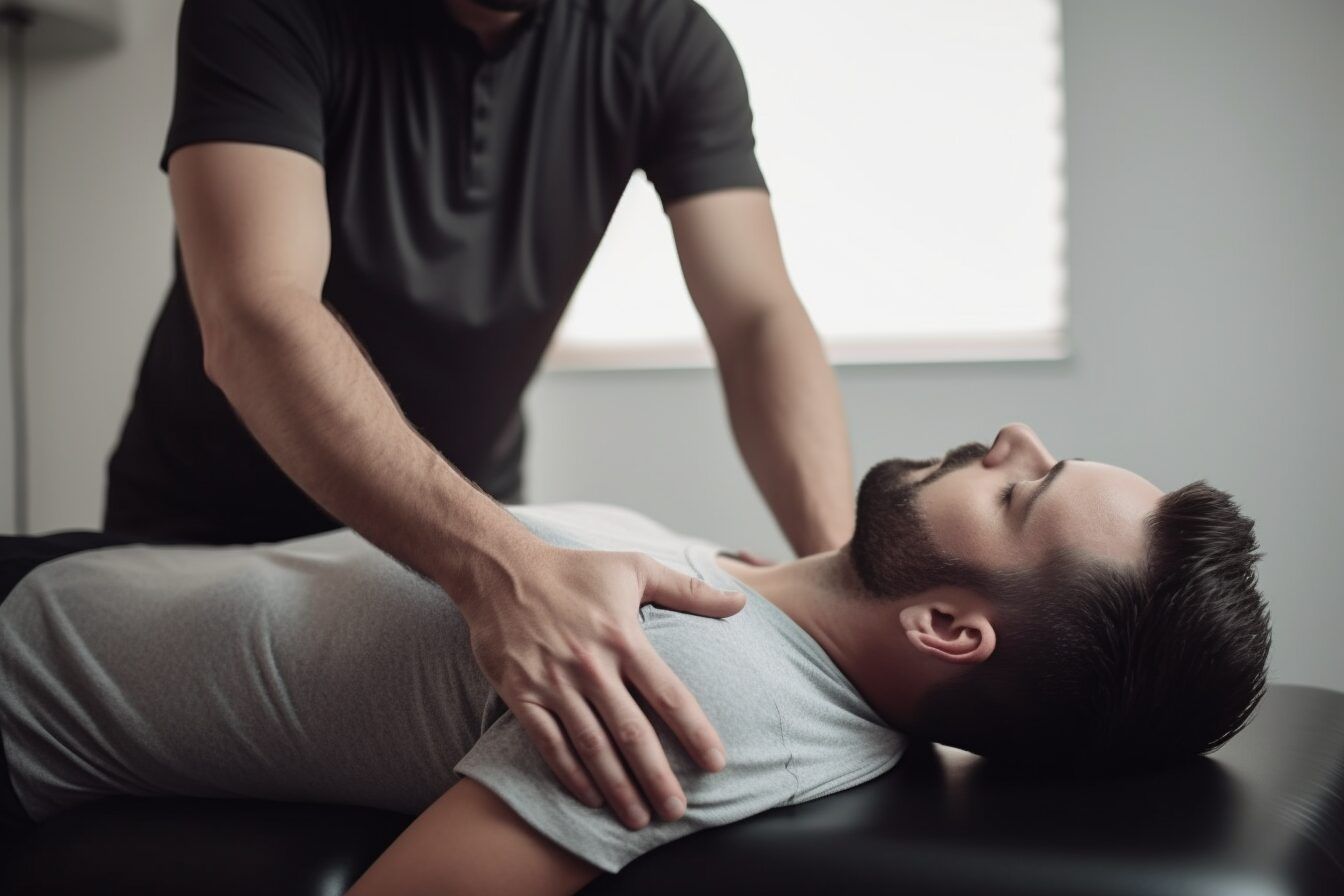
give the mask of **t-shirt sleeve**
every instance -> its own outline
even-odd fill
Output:
[[[454,768],[457,773],[475,779],[495,793],[534,829],[564,848],[606,872],[615,873],[642,854],[701,829],[728,824],[790,801],[798,783],[787,767],[788,756],[778,713],[759,678],[711,635],[697,643],[693,637],[677,637],[672,645],[646,628],[660,654],[694,694],[725,745],[729,765],[715,774],[701,770],[666,726],[637,696],[637,701],[650,717],[687,799],[687,810],[677,821],[665,821],[654,811],[652,821],[636,832],[626,827],[607,805],[595,810],[579,802],[556,778],[511,711],[501,715]],[[688,627],[712,632],[713,625]]]
[[[691,195],[730,187],[767,187],[756,158],[752,112],[742,67],[725,33],[703,8],[693,1],[659,3],[659,11],[649,30],[646,56],[650,81],[651,113],[643,142],[640,165],[657,190],[664,205]]]
[[[322,162],[324,143],[324,101],[329,81],[321,13],[316,3],[270,0],[184,0],[178,27],[175,94],[172,115],[159,165],[166,172],[169,157],[177,149],[188,144],[218,140],[258,143],[293,149]]]

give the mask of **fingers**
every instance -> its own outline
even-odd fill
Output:
[[[689,754],[705,769],[712,772],[720,771],[726,764],[726,752],[717,733],[692,693],[644,638],[625,666],[625,674],[674,733]]]
[[[721,741],[692,694],[656,653],[629,610],[631,597],[677,610],[713,617],[732,615],[745,606],[746,594],[723,591],[632,551],[619,558],[610,552],[585,556],[558,553],[550,570],[553,587],[539,589],[539,593],[592,592],[598,613],[581,601],[556,600],[554,605],[523,603],[507,606],[522,622],[505,627],[507,614],[484,614],[473,624],[472,645],[479,663],[560,782],[584,803],[597,809],[604,798],[627,828],[639,830],[655,816],[674,821],[685,813],[686,799],[653,724],[660,716],[695,760],[708,771],[719,771],[727,761]],[[506,634],[530,648],[501,658],[499,647]],[[658,714],[645,713],[635,694],[639,693]]]
[[[608,734],[608,729],[620,733],[615,736],[626,747],[645,737],[639,726],[650,727],[642,713],[626,693],[626,699],[633,705],[633,712],[612,710],[611,721],[601,722],[586,701],[572,693],[563,698],[559,710],[574,749],[622,822],[632,829],[640,829],[651,820],[647,806],[623,765]],[[609,693],[602,702],[616,702]],[[656,738],[650,728],[647,737]]]
[[[680,573],[642,555],[638,555],[645,577],[645,588],[641,603],[655,603],[668,609],[683,611],[705,616],[721,617],[733,615],[745,607],[746,599],[744,593],[722,591],[699,579]]]
[[[529,701],[523,701],[512,707],[514,714],[557,778],[579,800],[592,808],[601,808],[602,798],[588,773],[576,757],[567,738],[551,712],[543,706]]]

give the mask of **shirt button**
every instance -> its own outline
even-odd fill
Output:
[[[489,107],[483,103],[478,103],[475,108],[474,113],[476,120],[483,120],[489,117]]]

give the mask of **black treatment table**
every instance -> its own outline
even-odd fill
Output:
[[[893,770],[859,788],[687,837],[636,860],[619,875],[599,877],[584,894],[739,894],[759,892],[939,896],[1056,896],[1269,896],[1273,894],[1344,894],[1344,693],[1308,687],[1273,685],[1248,728],[1212,756],[1158,772],[1090,782],[1031,780],[997,773],[969,753],[915,744]],[[14,851],[0,892],[18,894],[142,894],[335,896],[348,887],[410,820],[406,816],[356,808],[221,800],[115,798],[89,804],[41,825]]]

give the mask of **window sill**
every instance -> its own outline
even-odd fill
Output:
[[[825,339],[827,358],[833,366],[1062,360],[1071,354],[1066,332],[1061,329],[1037,332],[936,337],[859,339]],[[556,342],[542,360],[542,372],[710,368],[714,366],[714,358],[707,341],[629,342],[621,345]]]

